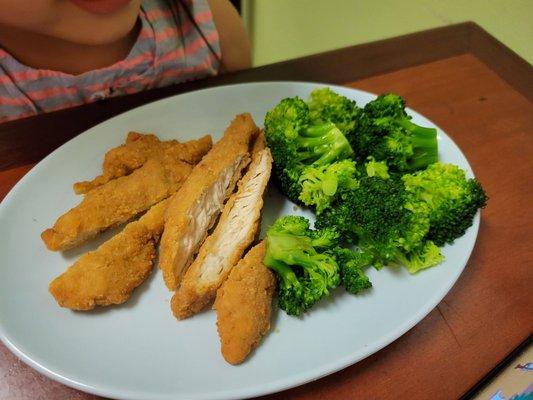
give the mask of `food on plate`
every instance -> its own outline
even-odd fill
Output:
[[[174,315],[179,319],[184,319],[200,311],[214,299],[217,290],[226,278],[230,271],[253,241],[259,229],[261,212],[263,205],[263,196],[270,177],[272,160],[270,152],[265,146],[263,134],[258,134],[252,153],[252,160],[244,176],[238,183],[238,190],[229,199],[224,208],[214,231],[203,243],[195,259],[184,275],[181,284],[174,295],[171,304]]]
[[[359,114],[356,120],[356,128],[346,135],[354,150],[356,160],[363,162],[370,156],[379,161],[385,161],[392,171],[415,171],[426,167],[438,161],[438,153],[437,132],[435,128],[422,127],[412,122],[410,116],[405,112],[405,100],[396,94],[389,93],[380,95],[374,100],[366,104]]]
[[[264,242],[260,242],[249,251],[232,269],[227,279],[217,292],[214,305],[217,315],[217,327],[220,338],[222,355],[227,362],[234,365],[242,363],[254,348],[258,346],[260,342],[270,329],[273,296],[276,284],[274,274],[263,263],[266,247]]]
[[[299,199],[300,189],[299,178],[305,168],[309,166],[317,167],[330,164],[334,162],[349,159],[353,156],[353,151],[347,139],[336,125],[331,122],[311,119],[308,105],[302,100],[296,97],[284,99],[266,114],[264,124],[267,143],[272,152],[274,163],[274,169],[282,190],[284,194],[297,203],[302,203]]]
[[[488,198],[481,185],[476,179],[468,179],[464,171],[454,164],[434,163],[424,170],[402,176],[405,188],[412,203],[410,207],[414,209],[422,209],[427,207],[429,220],[429,231],[426,237],[439,246],[449,243],[462,236],[471,225],[478,210],[486,205]]]
[[[333,252],[339,244],[339,235],[332,229],[314,230],[310,229],[308,220],[300,216],[284,216],[277,219],[267,232],[266,241],[266,254],[264,260],[265,265],[275,271],[278,279],[278,306],[290,315],[299,315],[306,311],[341,283],[340,267]]]
[[[129,132],[125,144],[112,149],[107,152],[104,158],[102,175],[98,176],[90,181],[78,182],[74,184],[74,190],[76,194],[84,194],[93,189],[121,176],[128,175],[143,165],[149,158],[160,158],[167,151],[171,150],[180,160],[194,165],[199,162],[206,152],[206,148],[211,148],[211,137],[207,135],[197,140],[181,143],[175,140],[161,141],[154,134],[143,134],[135,132]]]
[[[214,300],[222,354],[227,363],[241,364],[269,331],[274,293],[277,292],[277,305],[289,315],[301,316],[340,285],[354,296],[373,287],[366,269],[402,265],[411,275],[438,264],[444,259],[440,246],[452,243],[470,227],[478,211],[486,205],[487,197],[481,185],[457,166],[440,162],[438,156],[437,129],[419,126],[410,120],[403,97],[390,93],[381,95],[361,108],[353,101],[327,88],[312,91],[307,102],[297,97],[283,99],[266,114],[264,135],[248,113],[238,114],[226,129],[222,138],[212,146],[210,136],[191,142],[161,141],[154,135],[130,132],[125,144],[107,151],[104,159],[102,176],[73,185],[77,193],[85,193],[83,201],[58,219],[53,228],[42,232],[42,239],[50,250],[64,250],[88,240],[104,230],[145,214],[95,250],[82,256],[66,271],[50,283],[49,290],[60,306],[78,310],[123,303],[149,275],[153,267],[160,237],[159,263],[166,286],[174,292],[171,302],[173,315],[180,320],[198,313]],[[273,169],[282,193],[293,201],[315,213],[314,228],[304,216],[282,215],[268,228],[264,240],[250,249],[260,229],[263,198]]]
[[[143,134],[136,132],[129,132],[125,143],[117,147],[110,149],[105,155],[102,167],[102,174],[89,181],[76,182],[73,187],[76,194],[85,194],[90,190],[102,185],[113,179],[123,176],[128,175],[136,169],[140,168],[147,160],[151,156],[157,153],[161,147],[161,142],[156,135],[150,134]]]
[[[299,200],[306,205],[312,207],[319,213],[329,208],[332,202],[335,198],[336,193],[340,193],[357,188],[358,184],[356,167],[352,160],[343,160],[329,164],[318,166],[309,166],[304,169],[299,177],[297,182],[299,193]]]
[[[332,250],[332,254],[334,255],[339,266],[339,270],[342,284],[347,292],[352,294],[356,294],[372,287],[372,284],[368,277],[363,270],[369,266],[370,266],[373,260],[370,254],[359,250],[355,250],[342,247],[339,246]]]
[[[243,170],[250,162],[249,147],[259,130],[250,115],[246,113],[235,117],[220,140],[214,144],[212,149],[196,166],[186,181],[171,202],[167,211],[165,226],[160,245],[160,265],[166,285],[171,290],[177,290],[182,277],[221,211],[224,203],[233,191],[237,182],[240,178]]]
[[[88,192],[81,203],[64,214],[57,220],[53,227],[44,231],[41,236],[48,249],[56,251],[72,248],[94,237],[100,232],[128,221],[155,204],[168,197],[178,190],[194,168],[192,165],[177,158],[173,150],[163,152],[161,157],[149,159],[145,164],[128,175],[110,181]],[[210,149],[210,140],[200,139],[204,153]]]
[[[355,243],[371,256],[373,265],[377,267],[393,264],[402,264],[411,273],[439,264],[443,259],[439,246],[452,241],[463,234],[471,224],[478,209],[486,205],[486,196],[476,179],[467,179],[464,172],[456,166],[449,164],[436,163],[430,165],[427,169],[404,175],[393,174],[385,178],[378,176],[361,176],[358,180],[358,187],[347,191],[337,197],[329,208],[317,215],[315,227],[336,229],[344,239]]]
[[[337,272],[348,293],[358,293],[372,286],[363,269],[371,265],[378,269],[387,265],[403,265],[411,274],[439,264],[443,259],[439,246],[452,242],[470,227],[478,210],[486,205],[487,197],[478,181],[467,178],[465,172],[456,166],[438,162],[437,129],[418,126],[412,122],[405,109],[405,101],[396,94],[382,94],[361,109],[352,101],[324,87],[312,92],[307,102],[297,97],[284,99],[267,113],[265,120],[265,136],[273,155],[274,166],[282,192],[294,201],[311,208],[316,214],[315,229],[336,233],[337,245],[321,248],[319,254],[337,262]],[[295,234],[294,221],[281,218],[268,231],[265,264],[274,269],[278,277],[280,305],[287,313],[296,315],[310,308],[321,296],[319,291],[312,292],[316,296],[305,295],[306,290],[299,287],[294,289],[295,282],[304,277],[305,284],[315,283],[316,278],[306,277],[308,252],[295,262],[289,241],[278,240],[278,236]],[[316,235],[302,226],[297,243],[301,244],[301,237]],[[356,245],[357,250],[344,248],[337,243]],[[335,285],[322,284],[325,292]],[[295,274],[286,265],[297,266]],[[303,296],[299,303],[293,292]]]
[[[156,255],[156,246],[164,226],[164,215],[170,199],[166,199],[155,205],[138,220],[128,223],[124,230],[104,243],[95,250],[85,254],[66,271],[50,283],[49,290],[60,306],[76,310],[90,310],[97,306],[104,306],[124,303],[131,295],[134,289],[144,282],[151,272]]]

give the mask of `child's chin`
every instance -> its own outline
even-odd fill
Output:
[[[95,35],[89,35],[85,37],[77,37],[73,38],[72,42],[83,45],[96,46],[101,45],[105,45],[113,43],[118,41],[126,37],[130,33],[133,28],[133,26],[127,29],[119,30],[114,30],[110,32],[101,32]]]
[[[129,2],[128,6],[115,13],[108,15],[101,15],[89,13],[77,7],[71,3],[67,3],[65,9],[70,12],[64,12],[71,18],[63,18],[61,22],[54,25],[47,34],[53,37],[81,45],[104,45],[116,42],[124,38],[134,29],[139,16],[140,0]]]

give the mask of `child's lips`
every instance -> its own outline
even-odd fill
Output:
[[[74,4],[88,12],[96,14],[110,14],[119,10],[127,5],[132,0],[69,0]]]

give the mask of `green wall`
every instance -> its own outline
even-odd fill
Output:
[[[533,0],[279,0],[244,0],[244,18],[248,26],[254,49],[254,65],[261,65],[351,45],[387,38],[440,26],[467,21],[474,21],[529,62],[533,64]]]

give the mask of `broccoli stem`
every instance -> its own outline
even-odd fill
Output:
[[[339,159],[344,159],[349,157],[354,153],[347,139],[337,127],[332,122],[309,127],[303,131],[299,141],[299,146],[301,150],[299,152],[299,161],[306,161],[312,160],[312,163],[316,165],[324,165],[329,164]]]
[[[313,138],[320,137],[326,134],[337,127],[332,123],[322,123],[322,124],[310,126],[302,132],[303,135],[309,137]]]
[[[423,127],[415,124],[406,118],[399,121],[400,125],[410,133],[412,138],[413,154],[409,161],[410,169],[415,170],[424,168],[438,161],[438,154],[437,131],[433,128]]]
[[[277,273],[278,277],[281,277],[285,285],[289,286],[293,286],[298,284],[298,280],[293,270],[285,264],[275,259],[270,257],[266,257],[264,261],[267,265]]]

